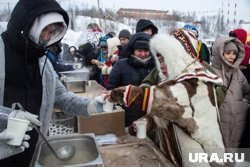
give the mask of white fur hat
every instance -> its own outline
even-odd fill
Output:
[[[107,39],[108,51],[108,55],[109,57],[113,55],[114,53],[118,48],[117,47],[120,43],[119,39],[117,38],[119,37],[115,37]]]

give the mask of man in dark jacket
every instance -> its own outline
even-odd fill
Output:
[[[146,33],[142,32],[141,32],[134,34],[131,38],[127,46],[127,48],[130,54],[131,55],[127,58],[122,59],[117,62],[112,69],[110,73],[106,89],[111,90],[120,86],[123,86],[131,84],[134,85],[140,85],[142,81],[150,72],[155,66],[155,64],[152,56],[149,50],[149,37]],[[124,106],[123,107],[125,110],[125,126],[130,126],[134,120],[136,120],[143,116],[144,114],[143,112],[135,111],[131,110]]]
[[[48,47],[60,41],[66,33],[69,21],[69,18],[65,10],[54,0],[19,0],[14,8],[7,26],[7,30],[1,34],[0,39],[0,167],[28,167],[32,159],[38,140],[38,134],[33,130],[27,133],[30,139],[25,145],[15,146],[6,143],[13,138],[12,134],[6,131],[8,118],[15,118],[27,120],[38,126],[43,135],[47,135],[51,118],[53,107],[57,108],[72,115],[77,115],[88,116],[92,114],[96,105],[95,99],[90,99],[86,97],[81,97],[67,91],[58,78],[51,64],[45,55]],[[12,108],[12,103],[20,103],[19,108]],[[29,119],[32,114],[34,119]],[[39,116],[39,120],[35,119]]]
[[[61,77],[61,76],[60,72],[67,71],[69,71],[74,70],[73,65],[71,65],[65,64],[61,54],[62,48],[61,50],[62,43],[60,42],[55,44],[54,44],[50,46],[47,54],[48,58],[52,64],[58,76]]]
[[[42,83],[42,79],[39,66],[39,58],[44,56],[46,49],[45,47],[54,43],[46,43],[47,34],[44,34],[39,37],[35,32],[42,32],[44,24],[57,22],[63,25],[60,33],[55,40],[60,40],[67,29],[68,17],[67,13],[63,10],[57,2],[53,0],[38,0],[34,1],[24,0],[20,0],[16,5],[11,15],[11,17],[8,23],[7,30],[1,34],[3,40],[5,45],[5,82],[3,106],[10,108],[13,102],[19,102],[25,109],[33,114],[38,115],[42,102],[42,92],[43,88]],[[29,142],[30,148],[24,152],[0,161],[0,166],[28,166],[32,158],[38,138],[37,133],[33,130],[27,134],[29,134],[30,138]],[[55,13],[49,18],[44,18],[49,11]],[[43,41],[39,39],[44,35]],[[40,20],[36,19],[40,16]],[[46,20],[50,18],[50,22]]]

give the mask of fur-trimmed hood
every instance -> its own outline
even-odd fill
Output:
[[[159,62],[156,55],[160,54],[164,57],[164,61],[167,66],[168,70],[168,79],[172,80],[176,78],[183,72],[188,65],[192,63],[195,59],[190,56],[185,50],[183,46],[173,35],[161,34],[157,34],[151,39],[150,44],[150,48],[155,60],[157,67],[160,72],[160,77],[164,79],[165,78],[166,78],[161,71]],[[198,40],[195,38],[191,38],[193,46],[196,49],[198,46]],[[197,63],[195,63],[197,67],[201,67],[202,66]],[[182,31],[187,33],[189,33],[186,31]]]
[[[167,67],[168,73],[168,80],[182,80],[192,78],[197,78],[201,80],[214,82],[216,83],[220,83],[223,81],[215,75],[210,72],[206,71],[197,59],[197,53],[198,41],[192,32],[184,30],[176,30],[177,34],[181,34],[180,36],[163,34],[157,34],[151,39],[150,44],[150,48],[159,72],[161,79],[167,79],[164,75],[161,70],[159,60],[158,62],[157,54],[161,54]],[[212,80],[209,78],[212,77]]]

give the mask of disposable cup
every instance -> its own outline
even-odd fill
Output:
[[[103,105],[103,111],[106,112],[112,112],[114,104],[114,103],[111,102],[107,99],[106,99],[104,104]]]
[[[137,132],[137,138],[142,139],[146,138],[146,133],[147,125],[147,121],[145,120],[139,120],[134,122],[136,126]]]
[[[26,120],[15,118],[8,118],[7,129],[7,133],[9,133],[13,135],[13,138],[8,141],[7,144],[16,146],[20,146],[23,140],[25,134],[27,130],[28,126],[30,122]]]

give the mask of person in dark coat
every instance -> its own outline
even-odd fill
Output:
[[[100,70],[97,66],[92,64],[91,61],[93,59],[97,59],[98,56],[97,51],[95,48],[95,45],[92,43],[88,42],[84,44],[79,46],[79,52],[82,56],[83,60],[83,65],[89,69],[90,73],[89,78],[90,80],[94,80],[98,81],[99,77]]]
[[[119,60],[120,59],[127,57],[123,55],[128,55],[124,53],[122,54],[124,48],[126,48],[129,41],[131,37],[131,33],[126,29],[122,29],[124,30],[121,30],[118,36],[118,37],[120,41],[120,45],[117,46],[117,47],[119,51],[118,56],[119,56]]]
[[[38,144],[41,139],[38,134],[34,129],[26,133],[27,138],[23,138],[24,142],[19,146],[8,145],[8,141],[13,139],[13,133],[6,131],[7,128],[8,118],[16,118],[26,120],[38,127],[40,131],[43,135],[47,136],[52,113],[54,107],[75,116],[78,115],[85,116],[89,116],[93,113],[99,112],[96,109],[100,107],[97,103],[103,101],[103,97],[98,99],[79,96],[67,91],[60,81],[54,70],[52,65],[45,55],[48,47],[60,41],[66,33],[69,22],[69,18],[67,12],[54,0],[19,0],[13,10],[6,30],[0,35],[0,167],[27,167],[31,165],[33,155]],[[17,107],[13,106],[18,103]]]
[[[145,19],[141,19],[137,22],[136,29],[136,33],[141,32],[143,32],[147,34],[150,38],[154,35],[158,33],[158,29],[152,22],[152,21]],[[118,59],[126,58],[130,56],[129,51],[126,45],[125,45],[119,55],[121,57]]]
[[[136,29],[136,33],[139,32],[144,32],[150,36],[151,37],[156,34],[158,33],[158,29],[152,22],[152,21],[145,19],[141,19],[137,22]]]
[[[149,50],[149,42],[150,38],[147,34],[143,32],[140,32],[133,35],[130,40],[127,47],[130,54],[131,55],[127,58],[122,59],[117,62],[113,67],[110,73],[107,85],[107,90],[111,90],[120,86],[123,86],[131,84],[134,85],[140,85],[142,81],[150,72],[155,66],[154,60]],[[144,113],[142,112],[137,111],[133,111],[123,106],[125,110],[125,125],[126,127],[131,125],[133,121],[137,120],[138,119],[144,115]]]
[[[53,45],[49,47],[48,54],[47,53],[48,57],[48,58],[52,64],[54,68],[54,69],[59,77],[61,77],[61,76],[60,72],[67,71],[69,71],[74,70],[73,65],[69,65],[65,64],[61,54],[62,48],[61,50],[61,45],[62,45],[60,41],[59,43],[53,44]]]

